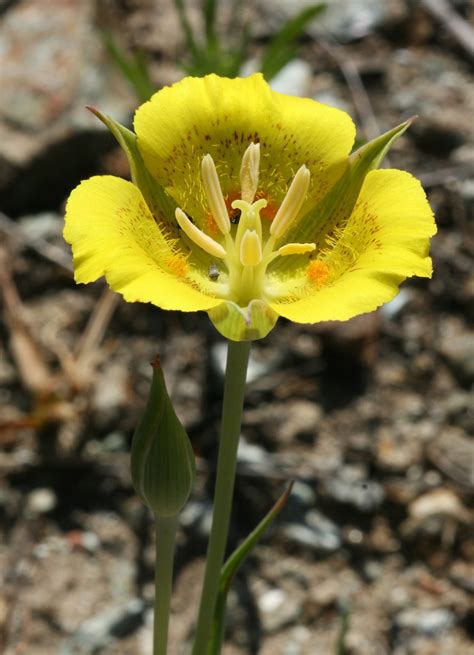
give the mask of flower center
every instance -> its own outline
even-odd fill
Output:
[[[315,243],[291,243],[277,247],[277,243],[285,234],[297,218],[306,197],[310,181],[310,172],[304,164],[299,168],[271,224],[267,234],[263,234],[260,212],[268,205],[265,198],[255,199],[259,182],[260,144],[251,143],[243,155],[240,174],[241,198],[231,202],[232,209],[240,211],[240,217],[235,229],[230,219],[214,162],[210,154],[203,156],[201,167],[202,180],[210,212],[222,236],[219,242],[197,227],[181,209],[177,208],[175,213],[179,226],[193,242],[208,254],[222,262],[222,277],[218,264],[212,264],[210,278],[216,286],[216,295],[244,307],[255,299],[266,299],[269,294],[265,287],[267,267],[276,257],[309,253],[315,249]]]

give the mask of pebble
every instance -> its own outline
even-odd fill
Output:
[[[275,361],[260,360],[251,352],[249,360],[246,378],[246,382],[250,383],[273,370],[279,362]],[[211,349],[211,361],[215,370],[222,379],[225,375],[227,354],[227,344],[218,341]]]
[[[322,416],[322,411],[320,406],[310,401],[301,399],[286,403],[277,428],[277,437],[280,442],[286,444],[291,444],[295,439],[305,443],[313,443],[316,437],[316,432]]]
[[[378,482],[367,480],[365,467],[353,466],[348,466],[343,467],[337,474],[329,479],[325,486],[325,490],[330,497],[339,502],[351,505],[363,512],[371,512],[378,508],[384,499],[385,495],[383,488]]]
[[[440,351],[456,376],[463,384],[471,384],[474,380],[474,340],[471,333],[460,331],[456,333],[449,331],[441,340],[440,347]]]
[[[326,4],[324,11],[318,14],[313,22],[309,24],[306,31],[313,36],[318,36],[322,30],[329,32],[339,40],[346,42],[361,38],[373,32],[375,28],[384,22],[389,15],[388,3],[382,3],[377,0],[352,0],[348,2],[344,0],[333,0]],[[310,0],[276,0],[268,5],[271,9],[271,18],[281,15],[287,19],[309,5],[315,4]]]
[[[309,510],[304,516],[304,523],[288,523],[282,528],[282,532],[289,541],[318,553],[323,552],[333,552],[339,549],[342,544],[341,534],[339,528],[331,521],[316,510]]]
[[[0,133],[3,157],[17,165],[24,165],[48,143],[62,137],[73,128],[102,129],[99,122],[92,120],[83,106],[100,102],[102,111],[113,115],[120,120],[125,120],[134,102],[133,96],[103,49],[100,39],[94,28],[94,3],[90,0],[83,0],[79,3],[49,0],[47,13],[37,0],[22,0],[13,4],[2,17],[0,25],[0,51],[2,55],[2,92],[0,96]]]
[[[58,214],[54,212],[44,212],[33,215],[26,215],[21,217],[18,222],[24,232],[33,240],[40,239],[48,241],[62,239],[62,233],[64,226],[64,219]]]
[[[57,503],[57,498],[55,493],[52,489],[46,488],[37,488],[28,495],[26,501],[26,511],[31,515],[35,516],[48,513],[56,507]]]
[[[471,221],[474,217],[474,179],[465,179],[460,182],[458,187],[461,198],[462,198],[466,214],[466,219]]]
[[[318,102],[340,109],[345,112],[349,113],[351,108],[347,102],[339,95],[332,91],[326,90],[322,90],[314,95],[313,99]]]
[[[394,299],[384,305],[380,308],[379,312],[383,317],[391,320],[397,317],[410,303],[414,297],[414,292],[409,288],[402,288]]]
[[[396,616],[395,621],[398,627],[402,629],[408,629],[413,630],[418,633],[432,638],[436,637],[444,631],[454,625],[455,621],[455,616],[450,610],[443,608],[438,608],[430,610],[407,609],[403,611]]]
[[[115,639],[131,633],[142,621],[146,606],[143,600],[135,598],[125,604],[107,609],[87,621],[69,638],[65,640],[59,650],[58,655],[93,655],[105,647]]]
[[[290,594],[280,589],[270,589],[263,594],[258,600],[258,607],[260,611],[262,626],[267,633],[279,630],[288,625],[294,624],[298,619],[301,613],[301,605],[296,594]]]
[[[197,500],[190,500],[183,509],[180,515],[180,522],[183,527],[202,538],[206,538],[209,536],[212,524],[212,513],[213,507],[211,501],[207,499],[201,499]]]
[[[294,59],[287,64],[271,79],[270,84],[273,90],[287,95],[304,97],[308,95],[312,78],[312,69],[309,63],[301,59]]]

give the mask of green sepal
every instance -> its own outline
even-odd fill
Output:
[[[175,412],[167,391],[159,359],[158,357],[153,364],[153,375],[147,405],[134,433],[131,451],[131,476],[134,487],[138,495],[157,517],[170,517],[178,514],[188,499],[195,477],[195,460],[189,438]]]
[[[258,299],[251,301],[247,307],[240,307],[235,303],[230,301],[226,301],[207,312],[216,329],[225,337],[233,341],[249,341],[261,339],[267,335],[275,325],[278,318],[278,316],[270,306],[262,300]]]
[[[175,217],[175,211],[177,204],[174,200],[155,179],[147,169],[140,154],[135,133],[93,107],[87,108],[108,128],[126,155],[130,168],[132,181],[140,190],[150,210],[154,216],[167,226],[171,236],[176,238],[178,234],[178,229]]]
[[[274,521],[287,502],[292,490],[293,483],[292,481],[274,505],[262,520],[228,559],[222,567],[220,576],[219,589],[214,615],[212,632],[207,655],[220,655],[224,635],[226,606],[228,592],[232,582],[238,570],[254,547]]]
[[[412,118],[364,145],[349,156],[345,171],[336,183],[317,205],[301,218],[285,236],[285,242],[316,243],[317,248],[323,246],[327,235],[331,233],[335,227],[343,223],[350,215],[357,201],[366,175],[372,170],[376,169],[396,139],[402,135],[412,123],[414,119]],[[291,258],[281,257],[275,263],[273,271],[282,271],[291,265]]]

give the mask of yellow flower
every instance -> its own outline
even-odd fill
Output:
[[[272,91],[259,73],[244,79],[225,79],[212,74],[203,78],[189,78],[161,90],[135,112],[134,133],[96,111],[126,151],[132,171],[132,183],[109,175],[93,177],[77,187],[68,199],[64,236],[73,249],[76,282],[87,283],[105,275],[108,284],[128,301],[150,302],[164,309],[188,311],[205,310],[222,335],[237,341],[263,337],[272,329],[279,315],[300,323],[347,319],[373,310],[396,295],[400,283],[408,276],[430,277],[429,239],[436,231],[432,213],[419,182],[405,171],[376,169],[391,144],[410,125],[410,120],[351,154],[355,132],[350,116],[341,111],[308,99],[289,97]]]

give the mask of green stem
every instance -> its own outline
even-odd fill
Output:
[[[207,652],[218,593],[221,569],[223,565],[231,512],[238,448],[244,399],[246,375],[251,342],[238,342],[228,341],[228,348],[221,429],[214,500],[213,519],[207,554],[206,567],[192,655],[202,655]]]
[[[155,517],[156,525],[156,551],[155,574],[155,603],[153,649],[153,655],[167,655],[168,631],[172,588],[173,566],[176,533],[178,522],[177,516],[163,518]]]

